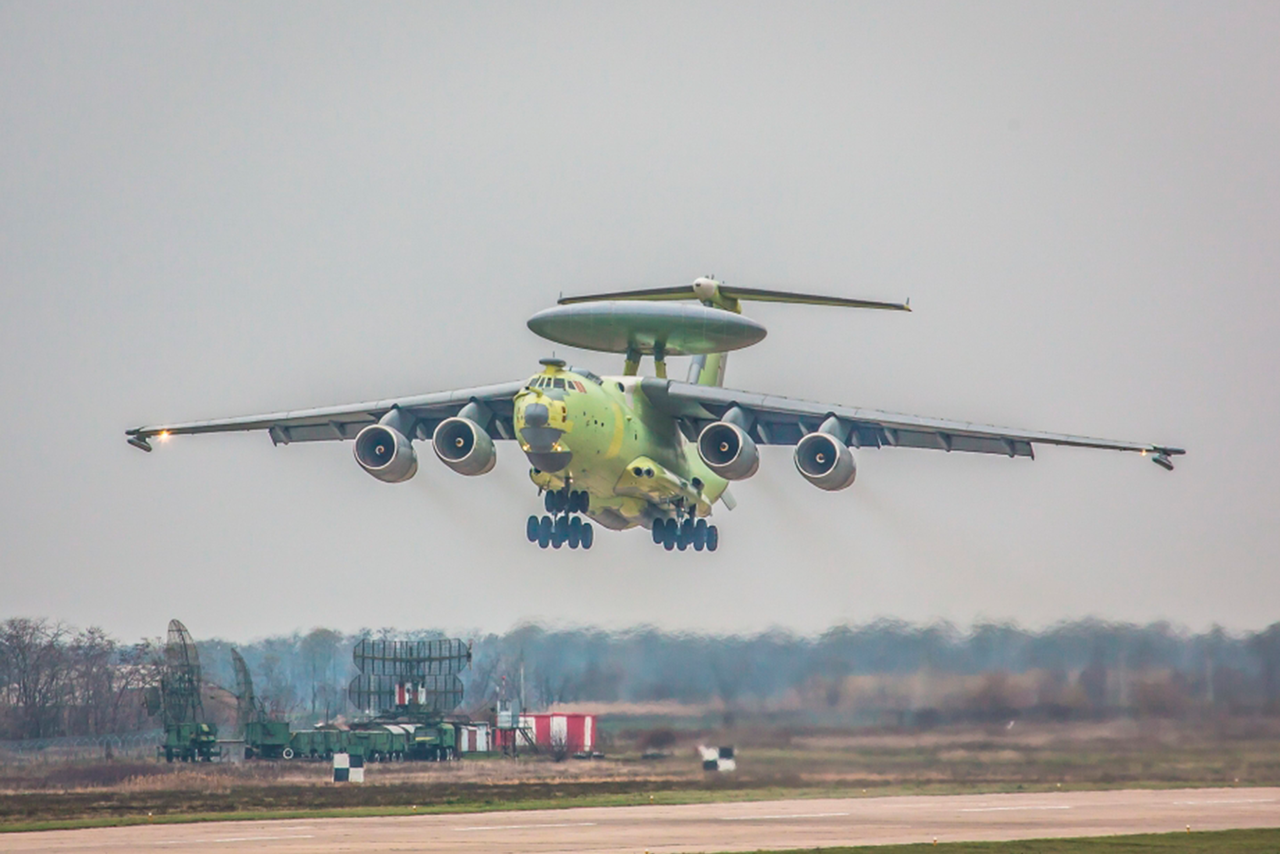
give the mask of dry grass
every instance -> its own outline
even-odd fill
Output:
[[[108,820],[139,815],[224,815],[268,811],[385,808],[415,804],[451,809],[511,808],[524,804],[682,792],[679,797],[754,797],[781,790],[796,794],[867,789],[970,791],[1142,785],[1240,785],[1280,783],[1280,721],[1253,721],[1222,723],[1121,722],[942,728],[928,731],[806,730],[761,726],[700,730],[662,728],[665,758],[643,759],[640,752],[654,741],[654,729],[614,734],[614,752],[605,760],[555,762],[545,757],[484,757],[448,763],[388,763],[369,766],[364,787],[333,787],[327,764],[301,761],[186,765],[136,761],[27,764],[6,769],[0,801],[0,827],[43,820]],[[702,773],[696,749],[700,744],[734,744],[738,749],[739,771],[731,776]]]

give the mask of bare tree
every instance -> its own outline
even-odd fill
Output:
[[[336,665],[339,658],[339,648],[343,641],[343,634],[330,629],[316,628],[301,639],[299,648],[310,683],[310,713],[313,717],[323,710],[326,722],[338,708],[335,702],[340,693],[337,687]]]
[[[66,656],[63,640],[68,630],[61,624],[41,619],[13,618],[0,625],[0,656],[6,676],[8,700],[13,712],[15,734],[24,738],[42,738],[60,734],[69,681],[65,670]]]

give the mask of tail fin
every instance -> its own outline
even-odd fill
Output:
[[[693,384],[718,387],[723,385],[727,358],[728,353],[713,353],[693,357],[687,381]]]

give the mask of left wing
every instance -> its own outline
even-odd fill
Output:
[[[657,409],[679,419],[686,436],[692,441],[706,424],[722,419],[734,406],[740,410],[741,424],[756,443],[794,446],[806,434],[819,430],[824,424],[840,433],[841,440],[854,447],[904,447],[1034,457],[1033,444],[1046,444],[1136,452],[1153,457],[1154,462],[1172,471],[1172,456],[1184,454],[1184,449],[1154,444],[1109,440],[1053,433],[1017,430],[972,423],[899,414],[870,409],[804,401],[783,397],[646,377],[641,384],[645,394]]]
[[[391,410],[397,409],[409,416],[413,423],[411,438],[430,439],[436,426],[443,420],[456,415],[468,404],[474,403],[485,416],[481,425],[495,439],[514,439],[513,418],[513,398],[526,383],[522,380],[507,383],[353,404],[213,420],[147,426],[126,430],[129,444],[150,452],[149,438],[177,435],[242,431],[267,430],[275,445],[298,442],[353,439],[363,427],[377,422]]]

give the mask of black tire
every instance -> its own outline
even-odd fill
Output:
[[[575,550],[579,547],[581,540],[582,522],[580,517],[574,516],[571,519],[567,527],[567,541],[570,548]]]
[[[537,542],[539,534],[540,522],[537,516],[531,515],[528,519],[526,529],[527,538],[530,543]]]
[[[652,524],[652,538],[654,543],[660,545],[663,543],[666,520],[662,518],[655,518]]]
[[[545,549],[549,546],[553,536],[554,526],[553,520],[548,516],[543,516],[540,521],[539,526],[538,543],[540,547]]]
[[[558,550],[564,545],[568,537],[568,521],[567,517],[562,516],[555,519],[551,545]]]
[[[707,537],[708,525],[705,519],[698,519],[694,526],[693,537],[693,546],[696,551],[701,551],[707,546]]]
[[[544,508],[548,514],[555,514],[556,512],[555,505],[556,493],[553,491],[547,491],[544,496]]]
[[[707,550],[714,552],[718,546],[718,528],[713,525],[709,525],[707,532]]]
[[[581,538],[581,544],[584,549],[591,549],[594,539],[594,532],[593,527],[590,523],[584,522],[582,527]]]

